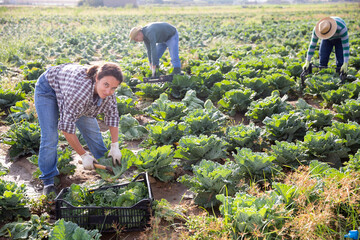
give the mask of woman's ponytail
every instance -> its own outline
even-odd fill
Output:
[[[87,76],[91,79],[92,79],[93,82],[95,82],[95,78],[97,74],[99,67],[98,65],[93,65],[95,66],[91,66],[87,71]]]

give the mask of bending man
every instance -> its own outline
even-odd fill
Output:
[[[307,58],[305,64],[302,66],[305,71],[309,66],[311,59],[314,54],[315,48],[319,37],[321,40],[319,52],[320,63],[320,67],[327,67],[329,61],[329,57],[334,47],[335,49],[337,72],[340,68],[340,72],[347,73],[348,69],[349,53],[349,40],[347,28],[344,20],[338,17],[327,17],[322,19],[318,22],[314,28],[312,33],[312,37],[307,54]]]
[[[155,22],[147,25],[143,27],[135,27],[131,29],[130,34],[130,41],[141,42],[143,41],[147,49],[147,53],[149,61],[153,76],[155,76],[155,72],[159,67],[159,60],[162,56],[167,48],[169,48],[170,58],[171,56],[171,62],[173,66],[173,74],[181,74],[181,65],[179,57],[179,35],[177,29],[169,23],[161,22]]]

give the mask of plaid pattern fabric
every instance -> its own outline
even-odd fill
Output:
[[[119,116],[117,106],[116,96],[112,95],[103,99],[99,98],[98,95],[94,96],[94,83],[86,76],[87,68],[81,65],[69,64],[65,64],[53,67],[52,67],[47,71],[46,76],[50,85],[55,91],[59,109],[59,116],[58,129],[73,134],[75,133],[75,123],[80,116],[96,117],[99,113],[104,113],[105,117],[104,119],[107,126],[118,127],[119,121]]]
[[[345,63],[348,63],[349,59],[349,40],[348,31],[345,23],[344,20],[338,17],[331,17],[336,20],[337,25],[337,29],[335,33],[329,40],[340,38],[342,43],[344,60]],[[314,54],[315,48],[317,44],[318,38],[315,33],[315,26],[312,33],[312,39],[311,39],[307,54],[307,60],[310,61]]]

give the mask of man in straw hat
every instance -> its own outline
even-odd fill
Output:
[[[179,57],[179,37],[177,29],[169,23],[161,22],[154,22],[142,27],[136,27],[132,28],[129,35],[130,37],[130,41],[141,42],[143,41],[147,49],[147,53],[151,69],[154,77],[156,72],[159,67],[159,60],[162,56],[167,48],[169,48],[170,58],[171,56],[171,62],[174,68],[172,74],[181,74],[181,65]]]
[[[329,61],[329,57],[332,51],[333,47],[335,47],[336,63],[337,69],[346,74],[348,70],[349,52],[349,41],[347,28],[344,20],[338,17],[327,17],[320,20],[316,25],[312,33],[312,37],[307,54],[307,58],[303,68],[305,70],[309,67],[311,58],[314,54],[315,48],[319,37],[321,40],[319,52],[320,62],[320,67],[327,67]]]

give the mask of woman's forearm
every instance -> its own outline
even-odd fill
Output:
[[[109,127],[109,129],[111,136],[112,143],[118,142],[118,138],[119,132],[118,127]]]
[[[66,139],[72,148],[80,155],[82,155],[86,153],[85,149],[83,148],[78,139],[76,135],[77,134],[71,134],[63,131],[63,133]]]

